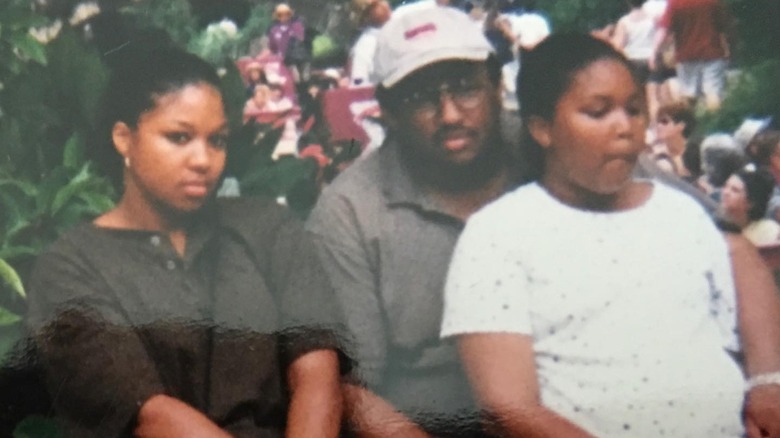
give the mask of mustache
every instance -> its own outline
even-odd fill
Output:
[[[446,138],[454,136],[465,136],[473,138],[477,138],[478,134],[476,130],[468,128],[461,126],[443,126],[436,131],[433,135],[435,142],[439,143],[445,140]]]

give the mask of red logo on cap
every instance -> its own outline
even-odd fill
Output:
[[[437,29],[435,23],[428,23],[409,30],[404,33],[405,39],[409,40],[423,33],[428,32],[433,32]]]

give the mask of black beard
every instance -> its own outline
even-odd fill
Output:
[[[452,193],[464,192],[480,188],[506,168],[510,159],[507,149],[501,139],[500,135],[493,135],[487,142],[484,149],[473,159],[467,163],[450,163],[425,153],[401,135],[398,142],[399,154],[404,165],[408,169],[415,180],[422,184],[443,192]]]

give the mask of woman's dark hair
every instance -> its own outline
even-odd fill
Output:
[[[181,89],[188,85],[205,82],[220,91],[220,80],[215,70],[209,63],[194,55],[173,47],[160,47],[152,49],[126,49],[127,53],[117,53],[121,58],[113,60],[111,75],[102,97],[101,108],[89,149],[91,157],[120,192],[122,187],[123,164],[121,157],[114,147],[112,137],[113,126],[119,121],[134,129],[142,113],[155,107],[157,101],[161,96]]]
[[[773,176],[767,171],[763,169],[759,169],[754,171],[742,169],[734,174],[744,183],[747,200],[749,204],[748,216],[751,221],[759,220],[765,216],[768,204],[774,189],[775,183]]]
[[[539,117],[545,120],[553,120],[559,99],[568,91],[576,74],[595,62],[602,60],[613,60],[625,65],[636,81],[636,74],[632,65],[624,56],[609,44],[588,34],[567,32],[551,35],[530,51],[526,53],[516,82],[521,117],[524,122],[523,141],[524,154],[531,160],[530,168],[537,172],[535,178],[540,178],[544,167],[543,151],[528,132],[528,121],[533,117]]]

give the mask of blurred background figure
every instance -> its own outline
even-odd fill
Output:
[[[391,17],[392,13],[389,3],[385,0],[353,0],[353,6],[358,24],[363,30],[350,51],[349,65],[350,77],[349,85],[354,87],[372,85],[371,77],[374,71],[373,59],[377,44],[376,40],[379,30]]]
[[[692,172],[685,164],[683,158],[690,137],[696,126],[695,116],[691,108],[684,101],[661,106],[658,111],[655,129],[655,139],[651,144],[652,154],[658,164],[664,169],[683,178],[691,177]]]
[[[295,16],[293,9],[285,3],[281,3],[276,6],[273,15],[274,21],[267,33],[269,40],[269,50],[274,54],[283,58],[285,64],[293,68],[293,74],[296,82],[308,79],[309,65],[311,58],[311,49],[305,46],[305,27],[301,18]]]
[[[759,246],[780,242],[780,224],[774,220],[765,217],[769,201],[775,185],[773,177],[766,169],[756,169],[751,165],[730,176],[723,187],[720,198],[720,204],[722,212],[733,223],[742,229],[742,234],[755,245]]]
[[[677,76],[681,85],[682,93],[694,106],[699,97],[703,97],[704,103],[708,110],[713,111],[719,108],[725,86],[726,70],[731,51],[729,42],[732,32],[731,18],[725,5],[719,0],[670,0],[659,23],[659,30],[656,34],[653,53],[650,59],[651,68],[655,68],[656,56],[668,35],[674,39]]]
[[[247,97],[251,98],[254,94],[256,85],[264,84],[268,83],[261,63],[257,61],[252,61],[246,66],[247,86]]]
[[[755,135],[747,147],[747,151],[751,155],[756,166],[767,171],[773,176],[774,182],[774,187],[772,196],[770,199],[766,216],[780,222],[780,186],[780,131],[771,129],[767,129]]]
[[[702,174],[697,181],[699,188],[716,200],[720,201],[720,191],[728,178],[745,164],[745,155],[736,142],[730,134],[718,133],[705,137],[700,146],[701,162],[701,170]]]
[[[656,29],[656,19],[643,8],[647,0],[625,0],[626,5],[630,8],[630,12],[619,19],[616,25],[612,40],[613,45],[619,50],[634,64],[641,83],[646,84],[649,76],[649,59],[653,52],[653,46]],[[654,112],[657,107],[657,99],[650,89],[645,85],[648,102],[648,113],[654,120]]]

